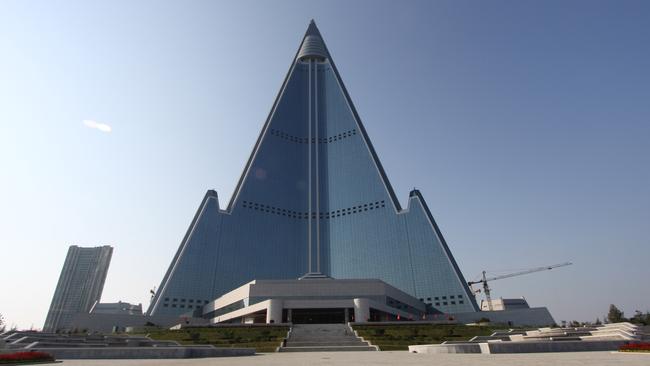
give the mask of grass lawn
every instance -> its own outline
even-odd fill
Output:
[[[459,341],[468,340],[475,336],[484,336],[491,335],[496,329],[488,326],[445,325],[432,325],[428,324],[418,325],[379,325],[366,325],[353,327],[358,333],[362,337],[385,351],[392,350],[407,350],[409,345],[426,344],[437,344],[447,341]]]
[[[274,352],[286,336],[290,327],[253,327],[198,327],[194,328],[190,327],[179,330],[165,330],[165,329],[150,331],[146,335],[155,340],[169,340],[176,341],[182,344],[187,345],[195,344],[204,345],[208,344],[217,347],[244,348],[255,348],[257,352]]]

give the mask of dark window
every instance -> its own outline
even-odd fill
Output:
[[[454,305],[455,305],[455,301],[451,301],[451,304]]]
[[[438,302],[435,303],[436,306],[440,306],[440,303]]]
[[[439,297],[435,297],[435,300],[439,300]]]
[[[461,300],[460,299],[459,304],[464,304],[464,302],[465,301]]]
[[[456,296],[452,295],[451,294],[450,299],[454,299],[455,297]]]
[[[443,302],[443,305],[448,305],[448,303],[447,302]]]
[[[431,301],[431,297],[429,297],[428,296],[427,301]]]
[[[459,299],[463,297],[462,295],[458,295],[458,297]]]

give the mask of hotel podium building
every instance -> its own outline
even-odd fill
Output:
[[[401,206],[318,29],[312,21],[299,47],[230,201],[223,208],[215,191],[207,191],[148,309],[148,315],[179,315],[203,310],[204,306],[236,289],[248,294],[252,291],[239,289],[247,284],[260,288],[262,281],[296,281],[302,285],[283,287],[285,292],[312,283],[317,287],[328,281],[344,280],[341,289],[347,282],[364,289],[363,282],[350,280],[371,280],[377,290],[375,301],[395,302],[389,293],[398,293],[400,306],[411,308],[414,315],[475,312],[479,309],[453,256],[421,193],[416,190],[410,192],[406,207]],[[223,309],[219,314],[244,308],[273,296],[267,294],[267,298],[236,297],[230,305],[222,301]],[[336,291],[329,285],[329,298],[337,298]],[[273,282],[265,282],[271,289],[280,286]],[[306,291],[304,297],[314,299],[314,294]]]

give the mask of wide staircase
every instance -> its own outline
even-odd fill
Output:
[[[350,327],[346,324],[297,324],[292,326],[288,336],[281,347],[278,348],[278,352],[319,352],[342,351],[376,351],[378,347],[372,346],[367,342],[357,337]]]

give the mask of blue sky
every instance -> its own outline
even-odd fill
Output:
[[[116,248],[102,299],[148,304],[148,290],[159,283],[206,189],[216,189],[224,207],[232,192],[310,19],[315,18],[400,200],[404,204],[411,188],[421,189],[465,276],[474,280],[484,269],[493,274],[571,260],[573,266],[492,283],[495,297],[526,297],[533,306],[548,306],[556,320],[595,320],[614,302],[627,313],[650,310],[649,262],[650,180],[650,5],[642,1],[421,1],[295,1],[264,2],[162,1],[4,1],[0,5],[0,294],[0,311],[11,325],[42,327],[68,245],[112,245]],[[85,126],[83,120],[94,120],[112,126],[109,133]]]

